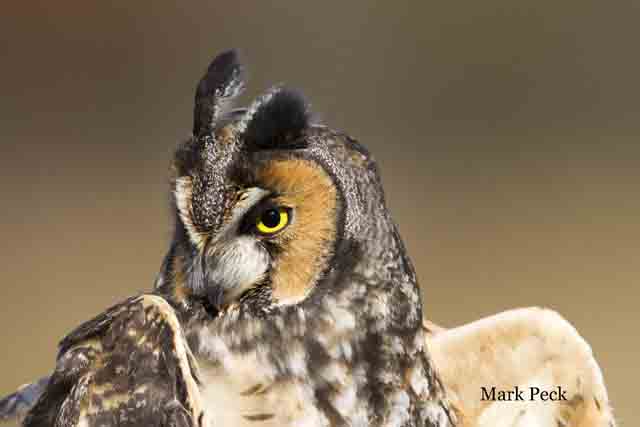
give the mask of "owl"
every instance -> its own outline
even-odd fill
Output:
[[[313,122],[307,102],[297,91],[282,87],[272,88],[244,109],[232,109],[232,102],[244,88],[244,70],[234,50],[215,57],[196,89],[192,137],[177,147],[171,170],[174,235],[152,290],[116,305],[72,331],[61,341],[54,373],[0,401],[0,413],[7,415],[25,412],[24,426],[324,426],[422,426],[427,427],[525,425],[613,426],[604,383],[589,347],[568,323],[551,311],[533,309],[517,310],[448,331],[423,322],[422,302],[415,272],[386,204],[378,168],[366,148],[345,134]],[[533,386],[565,385],[570,401],[541,404],[526,401],[521,405],[481,401],[481,387]]]

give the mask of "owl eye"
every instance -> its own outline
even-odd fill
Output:
[[[274,207],[266,210],[259,215],[256,220],[256,228],[259,233],[269,235],[279,232],[287,226],[289,222],[289,214],[287,209],[283,207]]]

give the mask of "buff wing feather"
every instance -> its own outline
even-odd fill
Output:
[[[424,325],[433,362],[464,427],[534,426],[548,427],[613,427],[615,424],[602,374],[589,345],[571,324],[554,311],[540,308],[522,308],[508,311],[451,329],[442,328],[427,320]],[[512,390],[517,386],[524,391],[525,401],[494,401],[481,398],[483,385],[489,392],[492,385],[498,390]],[[530,400],[530,387],[537,387],[543,390],[552,390],[558,387],[566,391],[566,400],[553,401]]]

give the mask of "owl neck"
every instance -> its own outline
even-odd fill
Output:
[[[314,408],[333,425],[398,425],[447,426],[448,422],[429,421],[428,416],[444,420],[449,418],[443,390],[431,365],[425,346],[425,337],[422,328],[420,296],[411,265],[406,258],[395,259],[395,268],[389,268],[385,259],[369,263],[366,246],[356,241],[344,241],[338,247],[333,265],[308,299],[299,304],[275,307],[260,317],[240,306],[191,331],[193,353],[208,366],[215,366],[216,378],[224,377],[232,391],[236,380],[251,372],[251,384],[275,385],[300,384],[294,390],[303,390],[304,399],[314,401]],[[373,266],[387,265],[385,273]],[[393,249],[403,256],[402,247]],[[238,386],[238,394],[246,391]]]

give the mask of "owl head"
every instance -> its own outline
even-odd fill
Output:
[[[391,281],[396,277],[413,280],[413,270],[407,259],[395,226],[388,213],[376,164],[365,148],[349,137],[312,121],[308,104],[299,92],[285,87],[274,87],[256,99],[245,109],[231,109],[231,103],[244,87],[244,73],[235,51],[228,51],[215,58],[196,88],[193,135],[178,147],[173,163],[172,196],[175,218],[174,238],[155,285],[159,287],[171,285],[174,293],[204,299],[216,312],[230,306],[240,306],[262,313],[274,307],[300,303],[322,293],[333,292],[346,281],[337,279],[339,275],[350,274]]]

